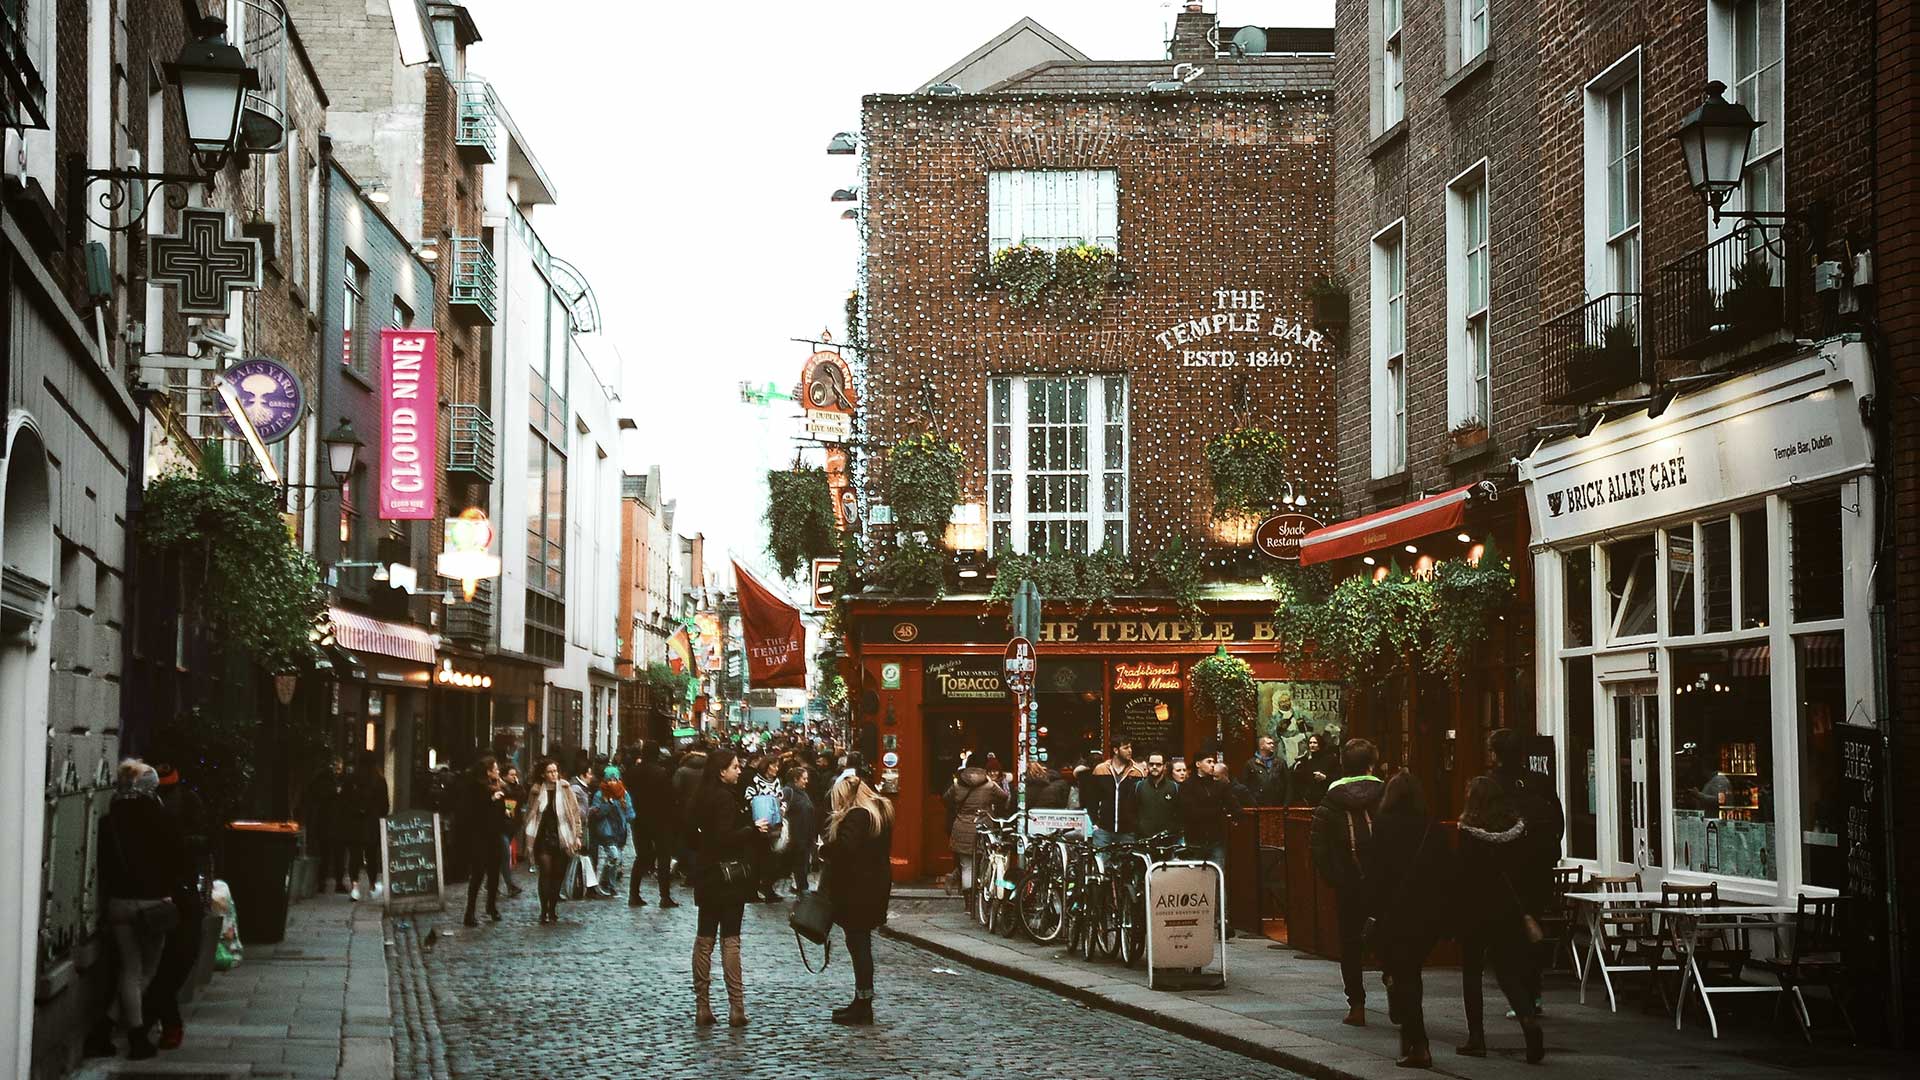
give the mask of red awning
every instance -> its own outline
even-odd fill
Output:
[[[428,665],[435,663],[435,648],[432,636],[426,630],[413,625],[385,620],[333,607],[330,611],[335,640],[339,645],[358,653],[374,653]]]
[[[1468,484],[1437,495],[1309,532],[1301,541],[1300,563],[1304,566],[1359,555],[1384,547],[1401,545],[1436,533],[1453,531],[1462,525],[1473,484]]]

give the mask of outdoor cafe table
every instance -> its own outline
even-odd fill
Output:
[[[1779,931],[1791,925],[1798,907],[1775,905],[1723,905],[1708,907],[1657,907],[1652,909],[1661,919],[1687,962],[1681,971],[1681,984],[1675,1007],[1675,1028],[1680,1030],[1689,982],[1699,991],[1714,1038],[1718,1038],[1717,1018],[1711,1003],[1711,995],[1729,993],[1781,993],[1784,987],[1778,983],[1766,985],[1741,983],[1731,985],[1709,986],[1698,964],[1697,953],[1700,941],[1728,931],[1748,932],[1758,929],[1770,930],[1775,937],[1775,953],[1779,953]]]
[[[1597,967],[1608,993],[1610,1010],[1617,1012],[1617,1001],[1610,973],[1632,971],[1655,971],[1655,965],[1608,963],[1603,914],[1609,906],[1644,907],[1661,902],[1664,894],[1657,891],[1624,891],[1620,892],[1590,892],[1568,893],[1566,899],[1579,905],[1584,912],[1589,936],[1589,957],[1583,965],[1579,961],[1579,955],[1575,953],[1576,967],[1580,977],[1580,1002],[1585,1004],[1587,974]]]

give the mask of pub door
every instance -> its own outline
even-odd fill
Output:
[[[924,736],[927,802],[923,814],[923,861],[930,874],[943,874],[952,868],[949,832],[952,821],[942,799],[952,783],[963,752],[971,751],[970,764],[983,767],[988,753],[997,756],[1002,770],[1011,773],[1014,767],[1013,705],[1010,698],[1004,706],[976,706],[964,708],[927,708],[924,715]]]

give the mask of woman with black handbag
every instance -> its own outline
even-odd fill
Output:
[[[697,1026],[716,1024],[709,997],[712,954],[718,937],[722,954],[723,974],[730,1005],[729,1026],[746,1026],[740,936],[745,904],[759,890],[755,855],[764,844],[771,823],[754,821],[740,787],[742,767],[734,751],[721,748],[708,755],[700,784],[693,797],[687,821],[698,862],[695,896],[699,924],[692,952],[692,973]]]
[[[856,769],[853,773],[835,782],[830,794],[831,809],[824,852],[826,864],[821,890],[831,903],[833,923],[842,927],[856,977],[854,1001],[832,1013],[834,1023],[867,1025],[873,1022],[874,969],[872,931],[886,920],[891,888],[890,850],[893,807],[863,780]]]
[[[1402,770],[1388,782],[1360,863],[1370,919],[1367,939],[1387,981],[1391,1016],[1400,1027],[1401,1067],[1431,1068],[1432,1059],[1424,1023],[1422,968],[1436,942],[1450,932],[1451,896],[1455,878],[1453,851],[1430,817],[1421,785],[1410,772]]]
[[[109,812],[100,822],[98,844],[101,891],[118,960],[116,1005],[129,1043],[128,1058],[145,1059],[156,1055],[142,1008],[145,989],[155,975],[168,934],[177,926],[180,914],[172,897],[193,876],[181,828],[158,799],[158,772],[137,758],[121,762]],[[96,1036],[96,1049],[111,1054],[111,1044]]]
[[[1532,920],[1512,882],[1526,873],[1528,853],[1522,840],[1527,828],[1500,781],[1492,776],[1480,776],[1469,783],[1459,828],[1462,983],[1469,1039],[1456,1050],[1460,1055],[1486,1057],[1483,1016],[1483,969],[1490,962],[1500,986],[1522,1028],[1529,1062],[1537,1063],[1545,1057],[1544,1038],[1527,977],[1530,944],[1528,923]]]

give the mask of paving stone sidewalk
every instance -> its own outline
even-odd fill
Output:
[[[1339,1023],[1346,1010],[1338,964],[1258,938],[1238,936],[1228,945],[1226,990],[1174,992],[1147,989],[1145,973],[1108,962],[1087,963],[1062,951],[989,934],[961,910],[901,912],[897,907],[883,932],[979,968],[1040,985],[1084,1003],[1148,1021],[1184,1035],[1259,1057],[1315,1077],[1374,1080],[1411,1075],[1397,1066],[1398,1030],[1389,1023],[1378,972],[1368,972],[1368,1026],[1356,1029]],[[1589,983],[1588,1004],[1582,1005],[1572,976],[1548,974],[1545,998],[1548,1065],[1558,1078],[1609,1078],[1676,1074],[1732,1080],[1785,1080],[1789,1077],[1875,1079],[1913,1076],[1911,1058],[1845,1046],[1844,1032],[1828,1031],[1810,1048],[1784,1010],[1774,1022],[1771,994],[1739,1002],[1731,1019],[1722,1014],[1720,1040],[1710,1038],[1704,1020],[1689,1013],[1685,1029],[1675,1032],[1671,1012],[1643,1013],[1636,983],[1623,995],[1620,1013],[1610,1012],[1596,980]],[[1454,1054],[1466,1031],[1458,968],[1428,968],[1424,979],[1426,1020],[1437,1073],[1478,1080],[1545,1076],[1524,1061],[1521,1035],[1490,975],[1485,989],[1490,1057],[1478,1060]],[[1813,1002],[1819,1024],[1824,1001]]]
[[[75,1080],[144,1076],[288,1078],[295,1080],[393,1080],[392,1011],[380,905],[369,902],[353,903],[343,896],[325,894],[298,903],[290,910],[285,940],[277,945],[247,945],[242,962],[229,972],[213,974],[212,982],[182,1009],[186,1040],[182,1046],[150,1060],[97,1059],[76,1075]]]

